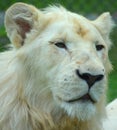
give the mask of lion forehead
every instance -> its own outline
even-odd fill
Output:
[[[47,11],[46,23],[47,21],[47,28],[45,29],[46,31],[55,32],[59,32],[59,34],[57,34],[53,37],[56,38],[56,37],[59,38],[63,38],[68,40],[69,39],[72,40],[78,38],[82,38],[86,40],[93,41],[97,41],[95,40],[100,39],[102,40],[103,38],[103,34],[102,36],[98,29],[94,26],[95,25],[91,23],[91,21],[84,17],[78,14],[73,13],[69,12],[66,10],[62,11],[64,10],[59,10],[59,12],[54,12],[48,13]],[[74,36],[71,39],[70,38],[70,36]]]

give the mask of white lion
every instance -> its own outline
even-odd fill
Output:
[[[113,26],[113,22],[109,13],[105,13],[100,16],[94,21],[90,21],[82,16],[68,11],[62,7],[53,6],[40,11],[33,6],[22,3],[16,3],[7,10],[5,17],[5,24],[7,33],[10,40],[14,45],[14,49],[5,52],[0,54],[0,130],[102,130],[102,121],[105,116],[105,106],[108,74],[112,68],[108,58],[108,50],[110,49],[111,43],[109,39],[109,34]]]

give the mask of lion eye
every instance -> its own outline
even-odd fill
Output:
[[[96,49],[97,51],[101,51],[104,47],[103,45],[96,45]]]
[[[67,48],[64,42],[56,42],[55,44],[57,47],[67,49]]]

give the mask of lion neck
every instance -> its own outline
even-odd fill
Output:
[[[98,120],[94,118],[90,119],[92,120],[84,121],[77,121],[79,120],[75,118],[71,118],[66,115],[62,115],[64,116],[62,117],[57,121],[59,122],[55,122],[55,127],[52,129],[49,130],[102,130],[101,126],[101,122]]]

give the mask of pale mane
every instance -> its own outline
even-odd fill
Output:
[[[51,5],[48,7],[41,10],[45,13],[53,13],[51,12],[56,13],[64,13],[68,11],[64,8],[64,7],[60,5],[56,6],[55,5]]]

